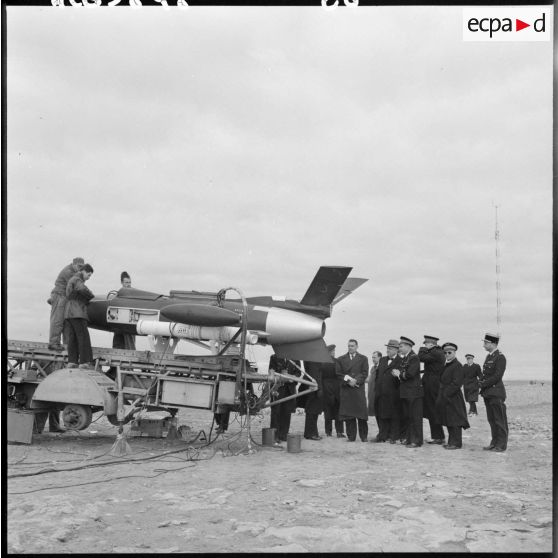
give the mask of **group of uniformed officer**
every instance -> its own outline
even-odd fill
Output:
[[[409,449],[423,446],[423,417],[429,420],[431,439],[426,443],[443,445],[445,449],[452,450],[462,448],[462,430],[470,427],[464,400],[470,403],[469,416],[477,415],[476,403],[479,391],[485,402],[492,441],[482,449],[501,452],[507,449],[508,428],[505,402],[506,394],[502,379],[506,366],[505,356],[498,350],[499,335],[487,333],[483,341],[487,356],[482,370],[474,361],[474,355],[466,354],[467,363],[463,366],[456,357],[458,346],[450,341],[438,346],[439,338],[426,334],[417,355],[413,349],[415,343],[409,338],[391,339],[386,345],[386,357],[377,350],[373,356],[374,365],[368,374],[368,358],[358,352],[358,342],[354,339],[349,340],[347,353],[335,359],[335,345],[328,346],[333,363],[304,362],[304,371],[318,383],[318,390],[309,394],[272,407],[271,427],[276,429],[276,441],[285,441],[289,429],[291,413],[295,412],[297,406],[304,407],[306,415],[304,437],[311,440],[320,440],[317,423],[319,414],[324,411],[326,436],[332,436],[332,420],[338,437],[345,437],[343,430],[344,422],[348,442],[354,442],[358,433],[361,442],[368,439],[368,416],[376,416],[378,434],[372,441],[404,444]],[[270,369],[287,371],[297,376],[300,363],[277,358],[274,354],[270,361]],[[294,383],[285,383],[279,389],[284,391],[276,394],[276,398],[296,394]],[[449,433],[445,444],[444,425]],[[368,405],[365,389],[368,377]]]

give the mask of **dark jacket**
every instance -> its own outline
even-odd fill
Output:
[[[375,416],[375,386],[378,366],[373,365],[370,370],[368,378],[368,416]]]
[[[336,373],[341,383],[340,390],[340,401],[339,416],[341,420],[352,418],[368,419],[368,413],[365,389],[365,384],[368,374],[368,358],[357,352],[351,361],[348,352],[337,359],[336,366]],[[347,375],[353,378],[357,381],[356,387],[352,387],[343,379]]]
[[[69,280],[74,276],[76,272],[72,264],[69,264],[62,269],[56,278],[54,287],[51,294],[57,294],[61,296],[66,296],[66,288]]]
[[[423,397],[424,393],[420,375],[420,362],[418,356],[411,350],[409,354],[404,357],[401,357],[399,364],[399,369],[401,373],[400,378],[400,397],[404,399],[410,399],[419,397]]]
[[[66,318],[82,318],[88,320],[87,309],[87,305],[94,296],[93,294],[85,284],[83,279],[82,272],[77,272],[68,282],[66,289],[67,304],[66,302],[64,317]]]
[[[305,361],[304,364],[304,371],[318,383],[318,391],[303,395],[297,399],[297,407],[303,407],[307,414],[320,414],[323,410],[323,389],[321,375],[321,363]],[[302,383],[299,388],[299,394],[307,390],[309,387]]]
[[[465,404],[461,388],[463,384],[463,371],[461,363],[456,358],[449,363],[446,363],[440,379],[440,388],[436,404],[438,414],[440,417],[440,424],[453,427],[460,426],[465,429],[469,428]]]
[[[339,403],[340,393],[340,381],[336,374],[336,358],[333,363],[320,363],[320,367],[323,395],[323,400],[324,406],[332,406]]]
[[[384,355],[380,360],[376,374],[375,397],[375,415],[380,419],[397,417],[399,410],[400,399],[399,394],[400,380],[392,375],[392,370],[400,368],[400,356],[395,356],[389,364],[389,357]]]
[[[480,387],[480,394],[485,398],[495,397],[505,400],[506,396],[506,392],[502,380],[506,367],[506,357],[497,349],[492,354],[488,354],[485,360],[482,373],[482,378],[479,383]]]
[[[443,349],[437,345],[429,349],[425,347],[420,348],[418,354],[419,359],[424,365],[424,371],[422,379],[422,384],[424,389],[423,410],[423,417],[431,420],[435,423],[439,424],[439,418],[436,412],[436,402],[439,390],[440,382],[440,377],[444,369],[445,361],[445,357]]]
[[[280,373],[284,373],[295,376],[300,376],[300,372],[296,366],[291,363],[288,359],[280,358],[274,354],[270,356],[269,369]],[[273,401],[292,395],[296,394],[296,383],[289,381],[281,381],[278,387],[277,394],[271,395],[271,400]],[[284,405],[293,414],[296,410],[296,398],[284,402],[279,405]],[[300,365],[299,361],[292,361],[299,365]]]
[[[463,388],[466,402],[478,402],[479,386],[479,381],[482,377],[481,369],[479,364],[474,363],[471,365],[465,364],[463,365],[464,381]]]

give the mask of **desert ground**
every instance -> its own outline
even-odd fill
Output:
[[[316,441],[303,440],[300,454],[261,445],[261,428],[269,426],[269,410],[250,420],[250,436],[234,414],[228,433],[210,442],[127,436],[131,454],[119,458],[109,455],[118,430],[99,415],[86,431],[35,434],[32,445],[8,445],[8,549],[12,553],[326,552],[551,552],[553,548],[552,486],[552,383],[507,382],[509,442],[506,453],[483,452],[490,435],[483,401],[478,402],[479,416],[470,418],[471,428],[464,432],[463,450],[451,451],[427,444],[417,449],[383,443],[348,442],[337,436]],[[202,429],[208,436],[212,418],[210,411],[180,410],[179,423],[191,427],[192,437]],[[303,432],[304,416],[300,410],[292,417],[291,432]],[[374,417],[369,418],[370,439],[378,432]],[[428,421],[424,421],[424,436],[429,439]],[[323,436],[323,414],[318,421]]]

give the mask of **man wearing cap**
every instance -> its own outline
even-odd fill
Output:
[[[441,422],[436,409],[436,402],[440,386],[440,376],[444,369],[445,360],[444,353],[441,347],[437,345],[439,338],[429,335],[424,335],[424,346],[419,349],[418,355],[419,359],[424,365],[424,371],[422,382],[424,391],[423,406],[423,417],[428,419],[430,427],[431,439],[426,442],[430,444],[443,444],[445,437]]]
[[[80,257],[75,257],[73,261],[62,269],[56,278],[54,287],[47,302],[51,305],[50,321],[49,342],[48,348],[51,350],[60,351],[64,350],[64,347],[61,343],[61,339],[64,329],[64,313],[67,300],[66,295],[66,287],[70,278],[74,276],[77,272],[81,270],[84,264],[84,259]],[[65,333],[63,340],[67,342]]]
[[[489,353],[486,358],[483,366],[482,377],[479,383],[480,389],[480,393],[484,400],[486,408],[487,417],[491,430],[491,439],[490,444],[482,449],[498,452],[504,452],[507,448],[508,430],[508,426],[505,401],[506,397],[506,392],[502,380],[506,367],[506,358],[498,349],[499,335],[495,334],[487,333],[483,341],[485,350]]]
[[[476,401],[478,401],[479,387],[479,382],[482,376],[481,368],[478,364],[474,363],[474,355],[470,354],[465,355],[467,362],[463,366],[464,379],[463,390],[464,388],[465,401],[469,403],[469,416],[477,415]]]
[[[372,354],[372,366],[368,378],[368,416],[371,417],[375,416],[375,385],[377,374],[378,367],[382,354],[378,351],[374,351]]]
[[[399,344],[399,351],[401,358],[397,369],[393,370],[392,374],[400,379],[400,397],[402,401],[403,418],[407,425],[407,431],[405,443],[406,447],[411,448],[417,448],[422,446],[423,442],[423,429],[422,425],[423,417],[423,397],[424,393],[420,375],[420,360],[416,354],[412,349],[415,343],[407,337],[401,336]]]
[[[320,369],[322,381],[323,393],[324,415],[325,432],[327,436],[332,436],[332,420],[334,423],[337,437],[341,438],[345,437],[343,430],[343,423],[339,418],[340,390],[340,381],[336,374],[336,364],[335,353],[336,345],[330,343],[327,348],[332,359],[332,363],[321,363]]]
[[[449,342],[444,344],[442,348],[445,356],[445,360],[444,369],[440,377],[440,386],[436,404],[436,409],[442,425],[446,426],[448,430],[448,443],[444,444],[444,448],[450,450],[460,449],[462,446],[462,430],[469,428],[463,395],[461,390],[463,383],[463,372],[461,363],[456,359],[456,352],[458,348],[456,344]]]
[[[393,376],[392,371],[398,368],[401,359],[398,355],[399,341],[391,339],[386,346],[387,355],[380,359],[376,376],[375,395],[375,403],[374,407],[376,419],[378,424],[379,432],[375,440],[377,442],[384,442],[388,440],[390,443],[395,444],[399,437],[400,429],[400,416],[399,379]]]
[[[358,433],[361,441],[366,442],[368,434],[368,413],[365,390],[365,385],[368,374],[368,358],[357,352],[358,342],[351,338],[348,342],[348,352],[336,360],[336,373],[341,382],[339,418],[345,421],[348,441],[353,443],[356,439],[358,421]]]

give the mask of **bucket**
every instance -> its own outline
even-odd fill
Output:
[[[302,434],[288,434],[287,439],[287,451],[290,453],[297,453],[301,452],[301,444]]]
[[[275,441],[275,435],[276,429],[274,428],[263,428],[262,431],[262,445],[267,446],[273,446]]]

